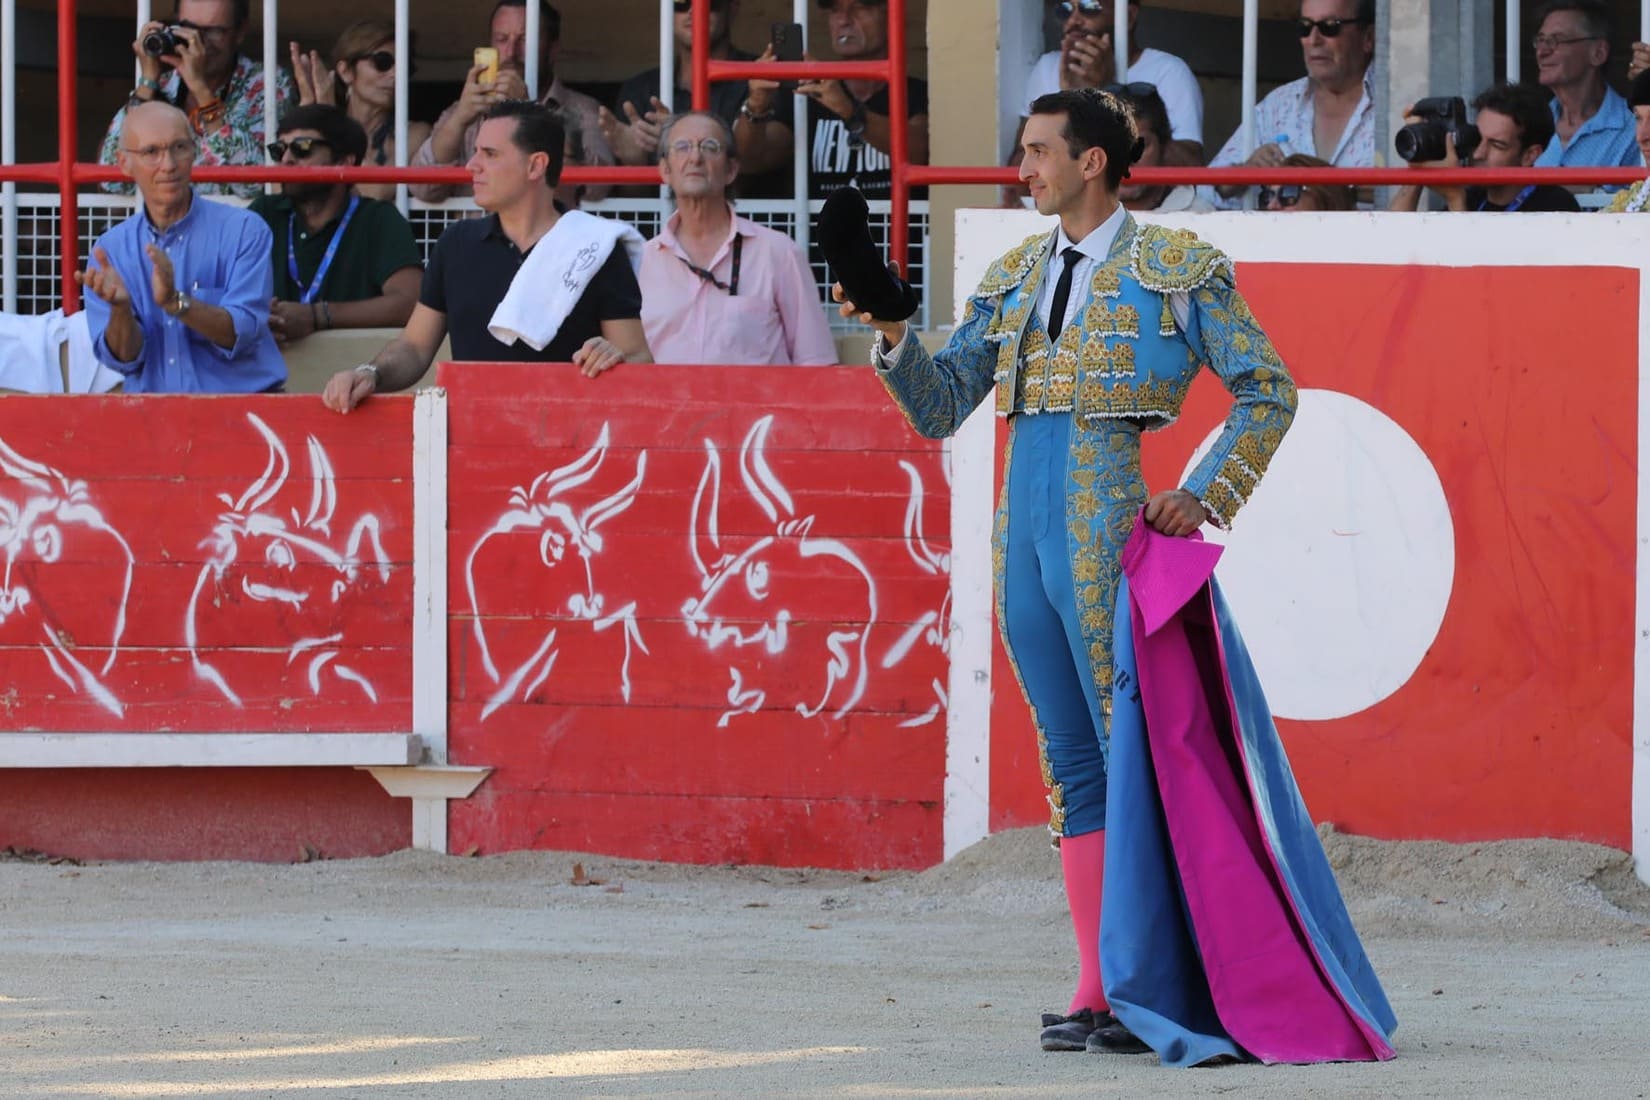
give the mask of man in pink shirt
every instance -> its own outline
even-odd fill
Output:
[[[675,115],[663,125],[659,148],[661,178],[672,190],[678,207],[660,234],[646,244],[638,277],[642,292],[642,322],[655,362],[683,364],[784,364],[835,365],[839,359],[803,250],[790,237],[736,216],[725,192],[738,174],[732,133],[724,120],[706,111]]]

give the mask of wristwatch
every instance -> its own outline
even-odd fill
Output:
[[[760,114],[751,111],[748,99],[740,105],[739,114],[748,121],[752,123],[762,123],[773,119],[777,116],[772,109]]]
[[[845,127],[848,134],[851,138],[862,139],[867,125],[867,114],[865,104],[856,99],[851,113],[845,121]]]
[[[165,310],[170,315],[177,318],[182,318],[186,314],[193,304],[192,300],[187,294],[180,290],[176,290]]]

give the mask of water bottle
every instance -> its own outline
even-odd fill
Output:
[[[1288,134],[1284,133],[1280,133],[1272,140],[1278,147],[1282,156],[1287,157],[1295,153]]]

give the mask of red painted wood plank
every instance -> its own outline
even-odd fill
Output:
[[[315,396],[284,397],[81,397],[70,403],[48,397],[7,397],[0,405],[0,440],[21,456],[57,469],[74,479],[143,478],[174,476],[256,477],[269,461],[271,449],[247,415],[256,415],[282,441],[293,473],[307,470],[307,437],[315,434],[338,474],[356,477],[411,477],[411,397],[376,399],[347,418],[327,410]]]
[[[454,396],[450,438],[454,446],[499,446],[507,438],[528,446],[590,447],[606,424],[643,422],[651,438],[696,440],[710,433],[740,437],[758,415],[772,414],[787,427],[789,445],[840,450],[895,445],[914,436],[869,371],[850,368],[816,368],[789,374],[786,387],[775,386],[773,368],[712,368],[632,367],[592,382],[566,367],[539,367],[523,372],[502,364],[443,364],[437,376]],[[622,374],[629,382],[620,393],[616,384]]]
[[[496,766],[489,783],[496,789],[550,793],[842,799],[935,802],[943,798],[945,735],[943,722],[902,730],[897,716],[857,713],[840,722],[778,713],[700,733],[686,726],[692,712],[650,707],[506,706],[483,723],[475,705],[455,704],[451,711],[450,759],[459,763]]]
[[[467,801],[452,804],[449,814],[450,841],[454,851],[476,850],[486,853],[523,848],[591,852],[619,857],[697,863],[725,863],[855,869],[923,868],[940,861],[943,852],[942,813],[939,803],[881,802],[866,800],[743,799],[496,792],[488,783]]]
[[[508,700],[549,705],[578,704],[617,705],[625,702],[624,685],[628,677],[630,704],[701,711],[699,718],[684,719],[687,728],[709,732],[723,713],[747,710],[793,712],[799,706],[833,715],[847,705],[855,711],[917,716],[927,712],[936,700],[935,682],[945,685],[948,664],[938,647],[922,641],[901,654],[893,648],[903,632],[871,630],[862,654],[853,625],[791,624],[786,651],[774,655],[760,645],[708,650],[680,632],[643,634],[649,653],[632,648],[627,670],[624,636],[618,627],[599,633],[577,624],[561,626],[512,620],[484,623],[489,672],[472,623],[453,623],[450,634],[451,698],[483,704]],[[838,629],[848,635],[838,641],[830,636]]]
[[[306,846],[329,858],[353,858],[388,854],[411,844],[410,817],[405,800],[392,798],[367,774],[350,768],[168,769],[84,769],[0,771],[0,835],[6,843],[86,860],[244,860],[290,862],[303,859]]]
[[[123,649],[117,652],[89,647],[50,652],[39,647],[0,647],[0,684],[9,685],[0,696],[0,730],[69,730],[340,731],[403,730],[409,728],[412,681],[410,649],[316,647],[293,656],[284,645],[277,649],[203,651],[198,666],[185,649]],[[238,703],[214,682],[209,670],[215,670]],[[331,653],[315,669],[315,683],[311,684],[311,664]],[[371,686],[370,693],[354,676]]]

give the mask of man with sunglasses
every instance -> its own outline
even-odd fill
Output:
[[[439,116],[431,134],[414,152],[409,165],[423,167],[466,165],[473,157],[481,124],[487,111],[500,103],[526,99],[526,4],[530,0],[497,0],[489,22],[489,43],[500,55],[496,79],[485,79],[484,65],[470,68],[460,98]],[[560,12],[545,0],[536,0],[540,12],[538,53],[541,105],[556,104],[569,145],[562,154],[576,153],[576,162],[587,165],[613,165],[617,161],[600,126],[600,104],[595,99],[567,86],[554,71],[563,31]],[[563,183],[556,197],[564,207],[576,207],[581,199],[600,200],[611,191],[610,185],[577,186]],[[411,184],[411,195],[430,203],[472,193],[465,185]]]
[[[332,328],[399,328],[407,321],[418,299],[422,272],[421,256],[410,226],[393,204],[355,195],[347,183],[318,181],[281,184],[279,194],[258,196],[249,207],[268,224],[273,234],[274,295],[268,324],[282,346]],[[364,158],[368,139],[360,124],[333,105],[311,104],[290,109],[279,122],[279,139],[268,147],[271,159],[283,166],[356,166]]]
[[[807,260],[798,244],[788,236],[735,215],[726,193],[739,174],[730,126],[713,112],[687,112],[667,118],[660,136],[659,166],[661,178],[671,189],[677,208],[658,235],[645,245],[638,278],[642,294],[642,323],[655,361],[669,363],[834,365],[838,358]]]
[[[141,103],[159,101],[184,109],[195,134],[198,147],[197,163],[204,165],[258,165],[264,163],[264,73],[261,66],[239,51],[247,30],[250,0],[176,0],[171,22],[151,21],[143,26],[133,44],[142,72],[126,104],[112,119],[101,150],[101,163],[116,164],[126,109]],[[146,37],[169,28],[178,43],[176,51],[155,56],[143,49]],[[257,184],[202,184],[200,191],[253,197],[262,191]],[[297,99],[291,77],[283,70],[276,71],[276,98],[280,107]],[[105,190],[130,194],[129,184],[105,184]]]
[[[1540,90],[1528,85],[1500,84],[1480,94],[1473,102],[1480,139],[1465,163],[1475,167],[1494,168],[1531,167],[1554,140],[1554,122]],[[1449,212],[1577,212],[1580,208],[1573,194],[1566,188],[1550,184],[1506,184],[1488,187],[1436,187],[1429,188],[1443,199]],[[1423,187],[1408,185],[1396,189],[1388,209],[1410,213],[1420,208]],[[1411,168],[1461,167],[1452,136],[1445,134],[1445,159],[1433,162],[1411,162]],[[1405,124],[1420,122],[1405,109]]]
[[[1604,73],[1610,59],[1614,22],[1608,6],[1595,0],[1552,0],[1539,10],[1539,29],[1533,40],[1539,82],[1553,93],[1550,109],[1556,133],[1535,163],[1538,167],[1638,166],[1642,162],[1635,140],[1634,116],[1626,101],[1607,81]]]
[[[1314,155],[1336,167],[1372,167],[1375,161],[1374,100],[1369,74],[1375,51],[1375,0],[1302,0],[1296,25],[1308,75],[1274,90],[1257,104],[1255,118],[1256,149],[1245,158],[1240,127],[1210,163],[1210,168],[1240,165],[1259,168],[1278,168],[1291,153]],[[1245,186],[1203,187],[1203,195],[1220,208],[1238,208],[1249,189]]]
[[[76,278],[87,290],[84,300],[93,349],[99,362],[123,375],[127,393],[252,393],[280,391],[288,373],[269,326],[271,232],[257,216],[233,205],[201,199],[191,185],[197,137],[185,112],[167,103],[147,103],[134,106],[124,117],[117,164],[134,182],[141,199],[139,210],[96,240],[89,265]]]

